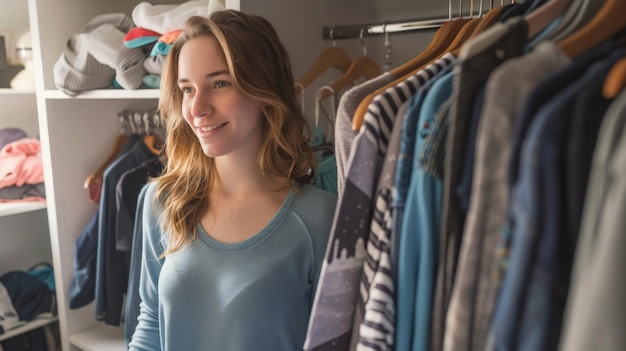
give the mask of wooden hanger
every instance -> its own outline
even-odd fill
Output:
[[[511,5],[510,3],[509,5],[499,6],[493,8],[486,13],[482,18],[480,22],[474,30],[470,38],[470,39],[476,36],[484,31],[492,25],[498,21],[500,15],[504,9]],[[460,49],[453,52],[457,57],[459,55]]]
[[[359,78],[363,77],[370,79],[378,77],[382,72],[380,66],[373,60],[367,56],[367,49],[365,46],[365,42],[363,39],[363,30],[361,30],[360,39],[363,46],[363,56],[356,58],[350,65],[343,76],[342,76],[324,89],[321,90],[317,101],[323,101],[336,92],[341,90],[346,87],[353,84]]]
[[[343,76],[334,81],[330,86],[334,92],[341,91],[347,87],[353,85],[355,81],[362,77],[368,79],[372,79],[382,74],[382,70],[378,64],[374,60],[367,56],[361,56],[354,60],[346,71]],[[320,101],[327,99],[331,94],[330,90],[325,89],[320,94]]]
[[[558,42],[557,45],[568,57],[573,58],[590,49],[611,38],[626,26],[624,19],[626,12],[626,0],[605,0],[598,13],[586,24],[581,28]]]
[[[391,70],[390,73],[397,77],[405,77],[411,74],[418,69],[440,56],[453,42],[456,37],[462,29],[470,20],[469,18],[458,18],[446,23],[437,31],[426,49],[421,52],[420,54],[401,65]]]
[[[363,48],[363,55],[355,59],[344,73],[344,75],[329,85],[326,89],[322,89],[319,95],[318,102],[326,99],[336,92],[342,91],[346,87],[353,85],[356,80],[362,77],[368,79],[372,79],[378,76],[382,73],[382,69],[380,67],[374,60],[367,56],[367,50],[365,44],[363,35],[365,30],[363,28],[360,33],[360,38]]]
[[[296,85],[298,89],[307,87],[324,73],[333,67],[344,73],[347,71],[352,61],[350,55],[344,50],[334,45],[323,50],[309,70],[298,80]]]
[[[453,42],[456,36],[462,28],[470,19],[460,18],[446,23],[436,32],[428,47],[417,56],[409,61],[394,69],[390,70],[390,73],[399,78],[390,83],[365,96],[358,105],[353,116],[352,122],[353,130],[358,131],[361,126],[368,109],[369,105],[377,95],[405,80],[407,76],[411,75],[415,71],[426,65],[431,61],[444,52],[447,47]]]
[[[371,103],[376,96],[382,93],[389,88],[395,86],[403,81],[429,63],[447,52],[447,48],[452,44],[457,36],[470,19],[466,18],[459,18],[444,24],[435,34],[428,47],[417,56],[397,68],[390,70],[390,72],[399,78],[369,94],[363,98],[357,107],[353,116],[352,122],[353,130],[358,131],[361,126],[370,103]]]
[[[158,156],[161,154],[162,150],[162,141],[156,135],[152,134],[146,134],[143,138],[143,140],[148,149],[155,155]]]
[[[454,56],[458,57],[463,46],[466,42],[483,32],[492,25],[497,22],[500,15],[505,8],[511,5],[501,5],[491,9],[482,17],[482,1],[481,6],[480,17],[476,19],[473,19],[464,26],[455,40],[451,45],[450,51]]]
[[[482,22],[483,18],[472,18],[464,25],[448,48],[444,53],[450,52],[456,56],[458,56],[462,46],[466,41],[472,37],[475,31]],[[439,60],[443,55],[443,54],[438,57]]]
[[[88,188],[97,181],[99,181],[103,176],[103,174],[106,169],[121,153],[129,136],[128,134],[122,133],[117,136],[113,142],[113,146],[103,163],[98,167],[96,171],[89,175],[86,179],[84,183],[84,188],[87,189]]]
[[[546,28],[561,15],[565,12],[572,2],[572,0],[548,0],[548,1],[524,16],[524,18],[528,26],[528,34],[527,38],[529,39],[533,38]]]
[[[447,38],[444,39],[443,47],[437,49],[438,51],[437,55],[410,72],[406,77],[416,74],[423,69],[429,64],[444,56],[447,53],[451,53],[457,56],[461,46],[470,38],[477,27],[482,21],[482,0],[480,4],[480,12],[478,17],[474,18],[474,0],[470,0],[470,7],[469,18],[462,18],[461,16],[456,20],[452,21],[456,27],[453,32],[449,33]],[[462,1],[459,10],[459,14],[463,14]],[[450,18],[451,16],[451,9],[450,12]]]
[[[626,87],[626,57],[621,59],[613,66],[608,75],[603,86],[603,96],[607,99],[612,99],[616,98],[619,93]]]
[[[594,0],[572,0],[572,3],[564,13],[561,21],[545,36],[545,40],[549,40],[555,42],[557,42],[565,38],[588,22],[597,12],[602,5],[602,1]]]

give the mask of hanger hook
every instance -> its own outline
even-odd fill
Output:
[[[452,19],[452,0],[448,0],[448,20],[451,21]]]
[[[330,28],[330,32],[329,35],[332,42],[332,46],[335,47],[336,47],[336,42],[334,38],[334,28]]]
[[[459,18],[463,18],[463,0],[459,0]]]
[[[387,23],[385,22],[383,25],[384,43],[384,44],[386,47],[390,45],[389,33],[387,32],[386,27],[387,27]]]
[[[385,72],[389,70],[390,69],[392,64],[391,57],[392,50],[391,43],[389,36],[389,32],[386,31],[387,23],[384,23],[383,26],[384,39],[385,51],[385,63],[383,68]]]
[[[363,55],[366,56],[367,56],[367,50],[364,39],[364,32],[365,28],[362,28],[359,35],[360,39],[363,49]]]

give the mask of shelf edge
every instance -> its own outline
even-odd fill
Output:
[[[157,89],[141,89],[135,90],[113,89],[101,89],[99,90],[93,90],[82,92],[81,94],[74,96],[70,96],[59,90],[46,90],[43,96],[47,99],[61,100],[68,99],[158,99],[161,91]]]
[[[50,318],[39,318],[29,322],[19,327],[9,330],[3,334],[0,335],[0,341],[6,340],[11,338],[25,333],[30,331],[53,323],[58,321],[58,315]]]

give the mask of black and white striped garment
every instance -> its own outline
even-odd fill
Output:
[[[372,199],[374,206],[366,249],[366,256],[361,277],[358,302],[362,308],[363,316],[356,316],[358,321],[362,317],[359,325],[353,325],[359,328],[359,342],[356,350],[393,350],[393,343],[395,332],[394,320],[395,316],[394,284],[390,256],[390,244],[392,227],[391,206],[391,192],[382,190],[375,193],[376,197]],[[394,122],[402,105],[409,100],[419,89],[440,72],[454,63],[456,58],[453,54],[448,53],[406,80],[375,97],[368,107],[363,124],[359,133],[363,135],[363,142],[371,143],[376,146],[377,157],[384,158],[386,154]],[[381,174],[376,174],[376,180]],[[380,173],[380,168],[375,171]]]

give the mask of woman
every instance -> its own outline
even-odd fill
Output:
[[[231,10],[213,13],[210,18],[192,17],[183,32],[172,46],[162,75],[160,109],[167,125],[165,148],[167,161],[164,173],[147,186],[143,216],[143,250],[140,294],[142,301],[138,324],[129,346],[130,350],[215,351],[238,350],[302,350],[311,307],[336,205],[336,197],[311,185],[316,169],[315,154],[309,144],[306,123],[297,101],[289,57],[271,24],[263,18]]]

